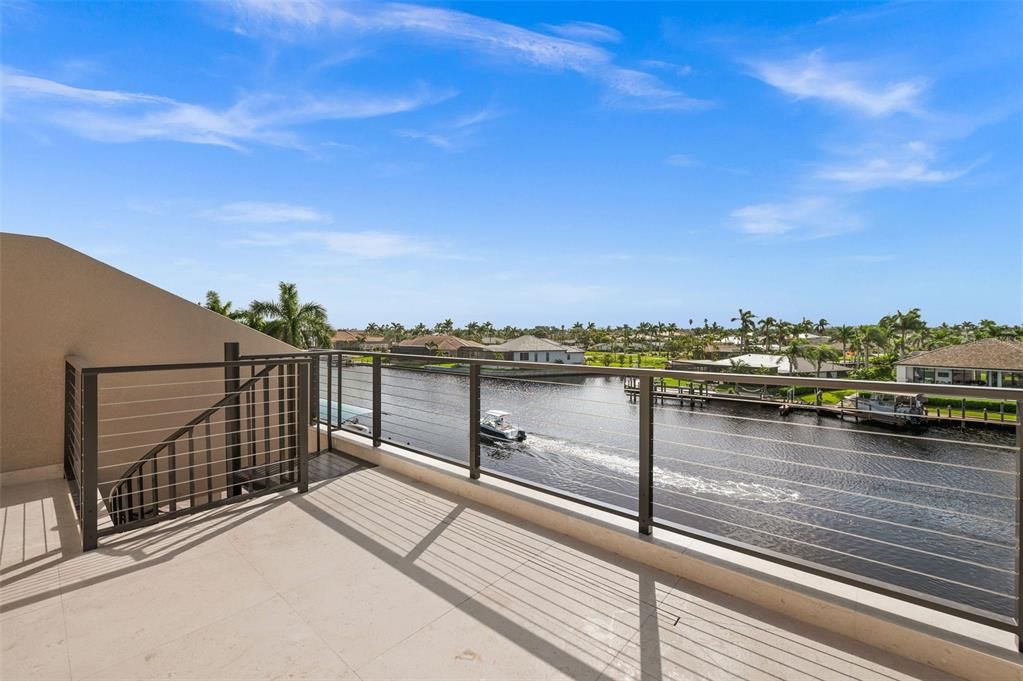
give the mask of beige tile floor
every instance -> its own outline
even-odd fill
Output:
[[[0,550],[0,677],[6,681],[62,679],[412,679],[436,681],[452,679],[652,679],[894,681],[950,677],[565,538],[379,469],[358,469],[342,477],[314,484],[308,493],[267,497],[131,533],[105,538],[98,550],[81,555],[70,502],[62,480],[2,488],[2,544]]]

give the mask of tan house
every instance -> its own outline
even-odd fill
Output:
[[[991,338],[963,344],[943,347],[935,350],[913,354],[896,362],[896,381],[906,383],[973,385],[1018,388],[1023,386],[1023,344],[1016,341]]]
[[[354,350],[377,351],[387,351],[389,345],[387,341],[383,336],[375,335],[368,335],[362,331],[354,330],[338,329],[332,337],[331,342],[332,348],[336,350]]]
[[[459,357],[481,357],[489,353],[489,348],[478,342],[446,334],[428,334],[399,342],[391,347],[391,351],[396,353]]]

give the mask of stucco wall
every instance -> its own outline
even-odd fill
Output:
[[[243,354],[291,352],[294,348],[145,282],[47,238],[0,233],[0,471],[4,473],[62,462],[63,426],[64,357],[74,354],[94,366],[223,360],[223,342],[238,341]]]

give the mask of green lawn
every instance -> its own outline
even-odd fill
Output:
[[[666,369],[668,360],[664,355],[628,353],[629,354],[597,352],[585,352],[586,365],[597,366],[626,367],[634,368],[639,358],[641,368]]]

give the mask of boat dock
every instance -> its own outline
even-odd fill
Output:
[[[735,386],[737,393],[717,393],[710,384],[666,385],[662,379],[654,379],[653,396],[655,404],[676,404],[680,407],[704,409],[712,401],[758,404],[767,407],[776,407],[780,416],[795,412],[808,412],[858,422],[871,420],[869,410],[851,409],[840,404],[834,405],[779,398],[769,393],[764,387],[750,388],[739,385]],[[993,412],[982,417],[967,415],[964,410],[950,407],[926,409],[920,417],[928,425],[958,426],[964,428],[968,426],[988,426],[1011,429],[1017,427],[1014,418],[1006,418],[1005,412]],[[624,390],[630,401],[639,400],[639,379],[630,377],[625,380]]]

